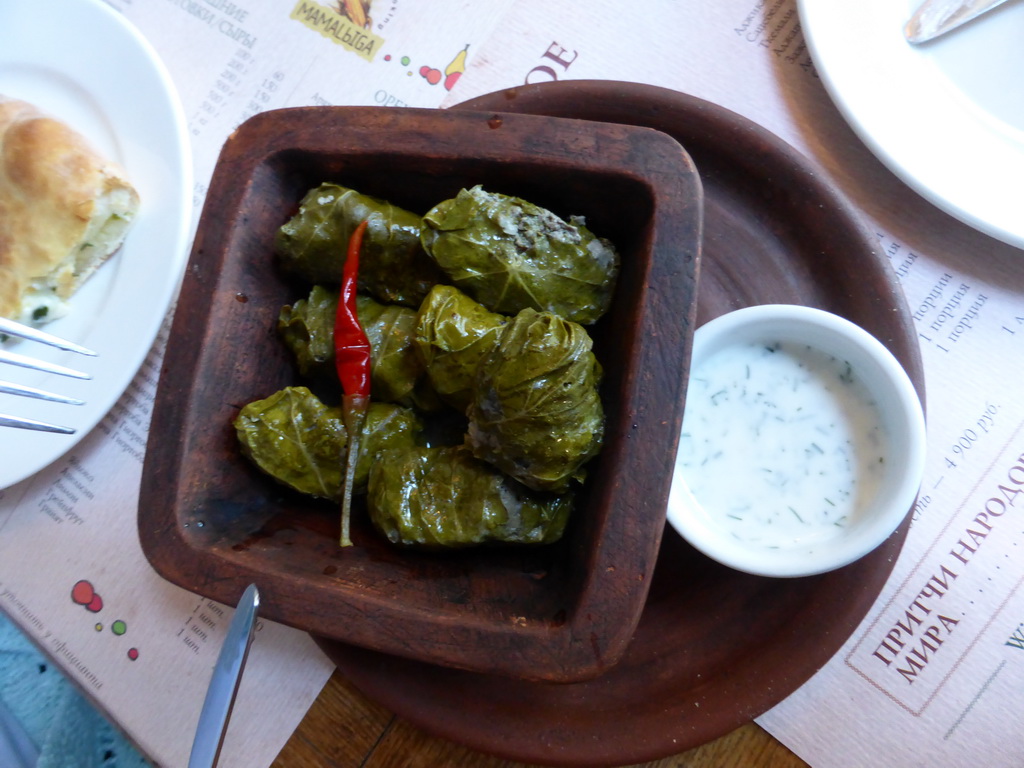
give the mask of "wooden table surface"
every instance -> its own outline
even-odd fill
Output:
[[[427,734],[366,697],[336,671],[274,763],[273,768],[479,768],[523,768],[523,764],[495,758]],[[713,742],[680,754],[649,763],[637,764],[649,768],[802,768],[808,765],[753,722]]]

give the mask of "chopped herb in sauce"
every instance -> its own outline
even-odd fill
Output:
[[[677,469],[708,515],[716,516],[733,537],[769,548],[788,548],[834,537],[876,494],[888,443],[873,402],[850,364],[807,346],[764,342],[728,347],[699,364],[690,381],[687,398]]]

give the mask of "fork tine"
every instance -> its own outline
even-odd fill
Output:
[[[91,379],[92,375],[62,366],[46,362],[24,355],[3,350],[0,350],[0,363],[7,363],[18,366],[71,377],[79,379]]]
[[[0,381],[0,394],[8,394],[18,396],[23,396],[52,402],[75,405],[83,405],[85,401],[31,387],[24,386],[4,381]]]
[[[63,350],[70,351],[89,356],[97,356],[96,352],[84,347],[53,335],[8,319],[0,317],[0,333],[35,341],[59,348]]]
[[[73,428],[51,424],[39,421],[0,414],[0,427],[8,427],[47,432],[65,434],[73,434],[77,431]]]
[[[56,347],[63,350],[89,356],[96,356],[95,352],[79,345],[19,323],[0,317],[0,335],[14,336]],[[92,379],[90,374],[16,353],[0,349],[0,362],[79,379]],[[0,381],[0,394],[7,394],[30,397],[64,404],[83,405],[84,401],[34,388]],[[0,414],[0,427],[7,427],[63,434],[74,434],[76,429],[31,419]]]

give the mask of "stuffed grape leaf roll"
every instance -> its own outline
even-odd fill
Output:
[[[264,399],[251,402],[241,409],[233,424],[243,453],[260,469],[283,484],[303,493],[336,501],[341,493],[344,465],[344,452],[347,441],[340,408],[326,406],[306,387],[287,387]],[[384,449],[409,448],[417,444],[423,425],[413,411],[393,404],[371,402],[364,430],[363,447],[356,469],[354,488],[359,491],[366,489],[371,466],[377,454]]]
[[[441,406],[437,396],[430,388],[424,365],[416,349],[415,332],[418,312],[406,307],[382,304],[369,297],[360,295],[357,299],[357,315],[371,345],[371,399],[417,407],[425,411],[435,410]],[[279,333],[293,354],[301,375],[312,382],[338,384],[335,367],[334,328],[339,297],[339,291],[314,285],[308,297],[282,308],[278,321]]]
[[[336,382],[337,377],[334,368],[334,351],[333,336],[339,297],[339,291],[315,285],[308,296],[282,308],[279,314],[277,328],[281,337],[294,356],[300,374],[307,380]]]
[[[554,542],[562,536],[573,505],[571,495],[542,494],[531,491],[473,456],[463,447],[414,448],[383,451],[371,470],[367,500],[369,513],[376,528],[392,543],[427,548],[457,548],[488,543],[541,544]]]
[[[371,345],[371,398],[417,407],[426,412],[437,410],[441,404],[426,375],[425,365],[418,352],[416,342],[417,312],[406,307],[382,304],[364,296],[357,296],[357,315]]]
[[[469,426],[466,440],[475,456],[486,461],[533,489],[562,492],[575,480],[582,480],[582,466],[599,452],[604,438],[604,412],[598,389],[603,371],[592,351],[592,341],[585,328],[551,313],[525,309],[503,327],[497,344],[477,368],[473,398],[468,409]]]
[[[527,307],[542,311],[552,311],[569,320],[590,325],[609,309],[619,269],[619,257],[612,243],[593,234],[578,217],[567,222],[548,210],[515,197],[486,191],[479,185],[437,205],[423,217],[422,241],[426,251],[454,285],[491,310],[509,315]]]
[[[347,245],[354,230],[364,220],[368,221],[360,257],[360,290],[368,293],[382,302],[417,307],[439,276],[437,268],[422,250],[420,235],[423,222],[418,215],[384,201],[336,184],[325,183],[309,191],[301,201],[298,213],[280,228],[275,237],[275,252],[284,269],[312,284],[336,285],[340,283]]]
[[[497,343],[502,326],[509,320],[506,316],[491,312],[453,286],[437,285],[431,291],[420,307],[415,334],[415,342],[431,386],[440,398],[460,411],[465,412],[472,398],[476,369],[481,359],[489,353]]]

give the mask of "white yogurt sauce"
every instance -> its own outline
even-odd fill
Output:
[[[888,440],[869,392],[846,362],[803,344],[756,343],[736,344],[710,355],[690,374],[677,467],[704,513],[738,539],[771,549],[804,546],[836,537],[874,498],[885,467]]]

